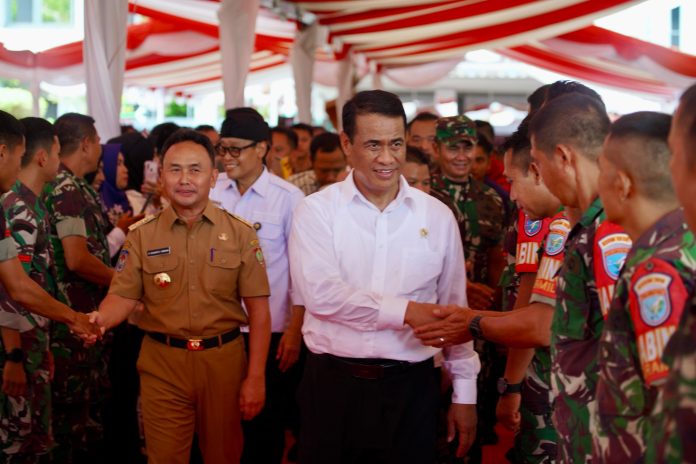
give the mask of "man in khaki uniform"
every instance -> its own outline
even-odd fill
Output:
[[[172,205],[157,216],[149,217],[132,226],[118,261],[109,294],[92,317],[105,329],[113,327],[130,315],[140,299],[145,306],[136,323],[146,334],[138,361],[147,451],[150,463],[188,463],[193,433],[197,431],[204,462],[214,464],[239,462],[242,446],[240,418],[251,419],[262,409],[265,397],[264,371],[270,335],[270,320],[268,304],[269,287],[262,253],[253,227],[209,202],[208,195],[216,177],[213,148],[206,136],[182,128],[170,137],[164,147],[162,181]],[[239,325],[250,325],[249,357],[247,363],[243,340],[239,335]]]

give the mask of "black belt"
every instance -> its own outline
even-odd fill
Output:
[[[434,367],[433,358],[429,358],[423,361],[417,362],[413,362],[383,359],[361,358],[348,358],[336,356],[329,354],[320,354],[315,356],[321,357],[327,360],[337,369],[350,375],[355,378],[371,380],[376,380],[405,372],[418,367]]]
[[[179,348],[184,348],[190,351],[198,351],[221,346],[236,339],[240,334],[239,327],[233,330],[220,335],[208,338],[194,338],[186,339],[169,336],[163,333],[151,332],[147,333],[152,339],[168,346]]]

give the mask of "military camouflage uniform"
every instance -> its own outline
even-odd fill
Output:
[[[501,245],[506,226],[505,219],[505,212],[502,199],[495,190],[470,176],[465,182],[455,182],[444,176],[440,171],[431,176],[431,194],[449,196],[459,214],[454,215],[458,220],[467,266],[467,277],[473,282],[488,284],[488,253],[491,248]],[[481,362],[481,369],[477,381],[478,394],[477,399],[477,406],[479,417],[477,439],[469,454],[470,463],[480,461],[480,444],[495,441],[495,409],[498,397],[495,385],[498,378],[504,374],[505,357],[494,343],[478,342],[475,347]],[[468,141],[475,143],[477,139],[475,124],[466,115],[438,119],[436,135],[439,142],[449,142]]]
[[[503,251],[505,252],[507,264],[502,273],[498,284],[502,291],[502,311],[509,311],[513,309],[516,302],[520,283],[520,278],[515,269],[516,254],[518,230],[518,221],[512,221],[512,223],[508,226],[503,239]],[[516,209],[512,217],[522,216],[525,213],[521,212],[517,213]]]
[[[592,430],[597,407],[595,393],[598,376],[597,360],[599,339],[604,323],[598,292],[595,246],[599,238],[598,231],[606,219],[600,200],[596,199],[583,214],[580,220],[571,230],[566,247],[565,259],[558,275],[557,298],[552,325],[551,350],[551,381],[554,397],[553,421],[558,435],[558,457],[561,462],[584,462],[592,460]],[[618,276],[618,265],[623,259],[618,255],[611,255],[612,270]],[[624,234],[620,234],[623,242],[631,242]]]
[[[515,438],[515,446],[510,458],[514,463],[554,463],[557,458],[557,434],[552,422],[552,405],[550,379],[551,362],[549,347],[535,349],[535,355],[529,365],[523,383],[520,411],[521,418],[520,429]],[[541,257],[537,262],[536,279],[529,303],[543,303],[553,308],[556,303],[557,272],[563,260],[565,243],[571,228],[563,210],[551,218],[546,218],[537,227],[525,225],[525,229],[529,229],[542,236],[540,249]]]
[[[10,457],[12,462],[34,462],[39,456],[48,452],[53,444],[51,429],[51,394],[49,374],[49,319],[31,313],[9,298],[5,290],[1,288],[0,297],[0,326],[18,330],[25,359],[23,363],[26,375],[27,387],[25,396],[12,397],[0,392],[0,456]],[[45,205],[29,188],[18,182],[2,198],[2,207],[7,224],[7,233],[16,245],[19,260],[29,276],[50,294],[55,294],[55,283],[50,273],[52,254],[48,236],[50,228]],[[3,348],[0,352],[0,365],[4,366],[7,352]]]
[[[108,220],[104,214],[96,193],[84,179],[76,176],[62,164],[55,181],[46,187],[46,202],[51,219],[52,232],[51,237],[55,255],[57,284],[59,299],[75,310],[85,313],[95,310],[105,295],[106,289],[85,280],[67,268],[61,238],[72,235],[86,237],[87,247],[90,253],[108,266],[110,262],[108,243],[104,234],[110,227]],[[59,448],[54,454],[55,459],[69,461],[74,450],[86,448],[88,415],[91,388],[97,388],[107,383],[105,360],[105,343],[99,343],[89,348],[84,347],[81,341],[72,336],[65,324],[55,323],[51,335],[51,347],[55,360],[55,377],[53,385],[54,415],[53,422],[55,439]]]
[[[696,289],[689,297],[677,331],[673,334],[664,352],[663,360],[670,368],[667,380],[651,416],[647,440],[646,462],[656,462],[673,464],[696,463],[696,441],[693,434],[696,429]]]
[[[696,244],[684,221],[683,211],[678,209],[664,216],[641,236],[632,249],[619,278],[600,342],[599,361],[600,374],[597,389],[598,416],[597,432],[594,436],[594,458],[599,462],[637,462],[644,459],[645,440],[649,432],[649,417],[669,370],[662,362],[662,351],[671,335],[677,328],[688,294],[693,288],[694,272],[696,268]]]

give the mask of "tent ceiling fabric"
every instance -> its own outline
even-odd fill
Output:
[[[328,44],[317,49],[317,73],[349,54],[388,75],[389,70],[398,70],[408,85],[408,68],[462,59],[467,51],[486,48],[514,59],[575,77],[614,87],[660,95],[674,95],[696,76],[696,57],[591,26],[593,20],[640,2],[636,0],[452,0],[401,0],[395,8],[393,0],[353,0],[349,1],[285,0],[290,4],[313,14],[328,33]],[[129,0],[129,11],[150,17],[150,22],[129,26],[126,59],[125,84],[148,87],[178,87],[220,79],[222,71],[218,41],[218,0]],[[8,51],[0,45],[0,76],[16,78],[31,75],[48,82],[62,85],[84,81],[81,43],[75,43],[38,53]],[[296,22],[281,18],[262,6],[257,16],[254,52],[248,71],[253,72],[287,63],[295,35]],[[322,82],[334,81],[323,76]]]

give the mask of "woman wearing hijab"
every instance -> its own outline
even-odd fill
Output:
[[[144,178],[144,162],[153,160],[154,154],[154,148],[151,142],[139,133],[135,132],[133,133],[127,133],[115,138],[109,140],[109,143],[117,143],[121,145],[121,152],[123,153],[125,164],[128,170],[128,184],[125,192],[132,207],[135,213],[153,214],[157,212],[161,209],[160,197],[157,184],[148,182]]]
[[[103,155],[102,160],[104,179],[99,188],[102,204],[109,219],[112,225],[116,226],[119,220],[123,215],[128,214],[132,215],[133,210],[126,195],[124,190],[128,186],[129,174],[121,148],[121,144],[107,144],[103,146]]]

